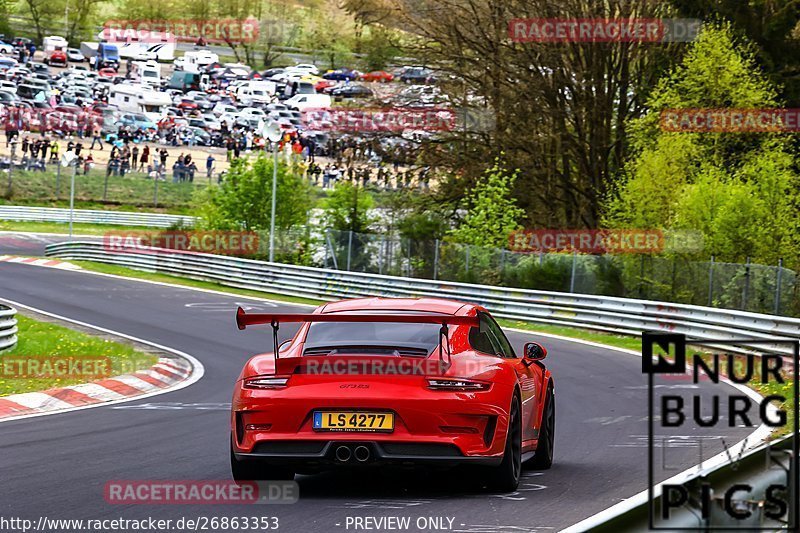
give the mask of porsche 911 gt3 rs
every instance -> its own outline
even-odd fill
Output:
[[[273,330],[274,352],[252,357],[245,365],[234,387],[231,418],[231,469],[235,480],[292,479],[296,473],[312,473],[332,468],[386,465],[477,465],[483,471],[488,486],[497,491],[515,491],[524,461],[539,469],[549,468],[553,461],[555,426],[555,399],[553,377],[542,361],[548,352],[538,343],[527,343],[520,357],[488,311],[481,306],[433,298],[407,299],[368,298],[325,304],[308,314],[248,314],[239,308],[236,316],[239,330],[255,324],[269,324]],[[292,339],[278,346],[277,334],[280,324],[292,322],[302,324]]]

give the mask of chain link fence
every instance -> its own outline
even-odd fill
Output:
[[[796,294],[796,272],[780,265],[742,264],[692,260],[679,256],[627,255],[588,255],[569,253],[523,253],[438,240],[416,241],[400,237],[329,230],[316,231],[292,229],[276,235],[276,258],[282,261],[350,271],[531,289],[655,300],[792,316],[800,315]]]

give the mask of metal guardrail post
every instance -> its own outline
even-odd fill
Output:
[[[743,291],[742,294],[742,301],[741,308],[744,312],[747,308],[747,303],[749,290],[751,270],[750,261],[750,257],[747,257],[745,266]]]
[[[710,260],[709,267],[709,278],[708,301],[708,305],[710,308],[713,304],[713,286],[714,272],[715,256],[712,255]]]
[[[436,239],[435,242],[434,256],[433,275],[433,280],[438,280],[439,258],[439,239]]]
[[[60,200],[60,187],[61,169],[61,165],[57,163],[56,168],[57,172],[56,173],[56,198]],[[105,200],[105,195],[104,198]]]
[[[577,263],[577,253],[573,252],[571,272],[570,281],[569,292],[574,293],[575,286],[575,282]]]
[[[347,253],[346,270],[349,271],[351,270],[351,263],[352,245],[353,233],[350,229],[350,231],[348,231],[348,246]]]
[[[778,263],[776,274],[776,285],[775,298],[774,313],[777,315],[780,311],[780,304],[781,296],[780,294],[781,290],[782,278],[783,262],[782,258],[779,258]]]

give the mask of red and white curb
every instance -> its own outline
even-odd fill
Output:
[[[132,401],[176,391],[188,387],[203,378],[205,371],[202,362],[187,353],[143,339],[46,311],[1,297],[0,301],[19,309],[26,309],[42,315],[149,346],[173,356],[159,358],[157,363],[148,369],[93,382],[44,391],[10,395],[0,397],[0,422],[8,422],[14,420],[80,410]]]
[[[160,358],[157,363],[148,369],[92,382],[43,391],[17,394],[0,397],[0,419],[61,411],[103,403],[128,399],[174,387],[190,377],[193,369],[191,363],[180,359]]]
[[[30,257],[25,257],[9,255],[0,255],[0,262],[20,263],[66,270],[81,270],[80,266],[64,261],[49,259]]]

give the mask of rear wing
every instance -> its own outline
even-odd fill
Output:
[[[254,313],[248,314],[239,306],[236,316],[237,328],[243,330],[250,325],[267,324],[274,325],[282,323],[313,322],[351,322],[374,323],[425,323],[445,325],[466,325],[479,327],[479,317],[445,315],[441,314],[394,314],[338,313],[320,314],[308,313],[288,314]]]
[[[276,360],[279,356],[277,335],[280,323],[317,322],[380,323],[410,323],[433,324],[441,325],[439,336],[439,354],[442,361],[445,341],[447,345],[448,362],[450,358],[450,345],[447,336],[447,328],[451,325],[464,325],[474,327],[479,327],[480,323],[478,316],[459,316],[429,313],[409,314],[357,313],[349,312],[323,314],[311,313],[283,314],[263,313],[254,313],[248,314],[239,306],[236,315],[236,322],[239,330],[244,330],[248,325],[270,324],[273,331],[274,353]]]

